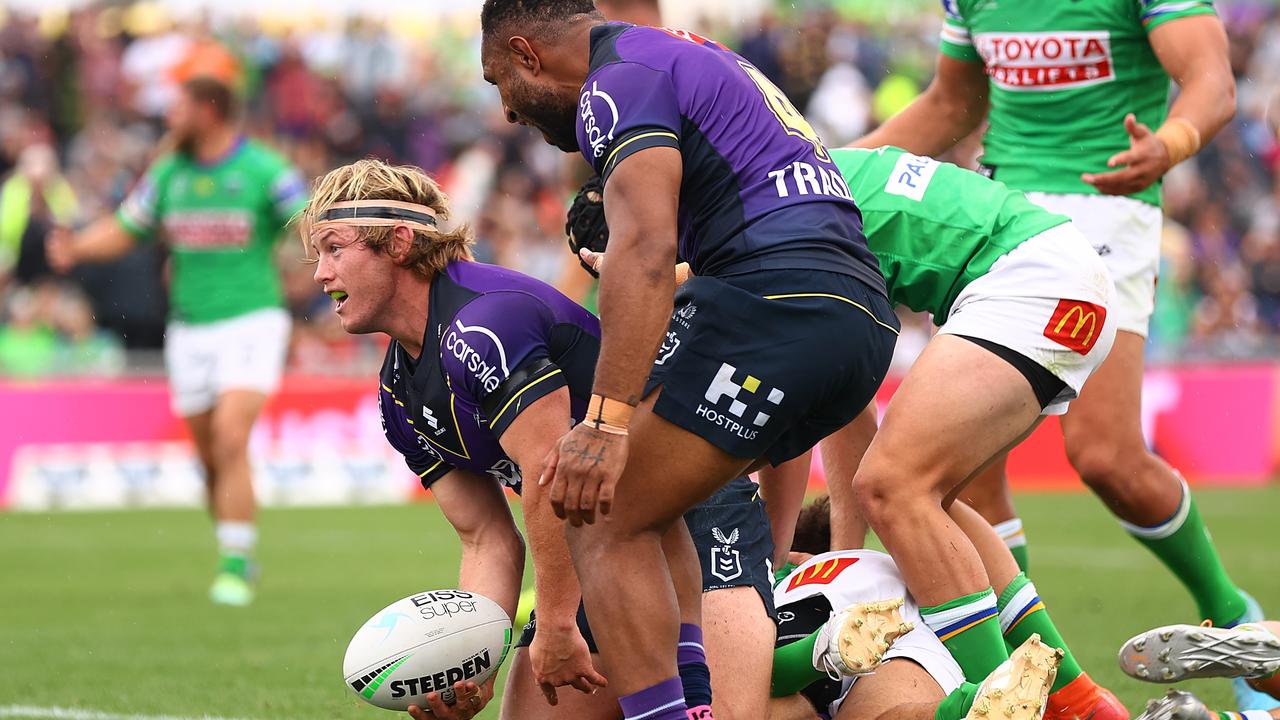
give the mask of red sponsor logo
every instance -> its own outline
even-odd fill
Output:
[[[794,575],[788,584],[787,591],[792,591],[799,587],[807,585],[826,585],[834,581],[844,570],[858,562],[859,558],[845,558],[825,560],[815,564]]]
[[[987,73],[995,84],[1006,89],[1035,90],[1048,90],[1106,82],[1114,79],[1114,67],[1111,55],[1109,34],[1105,32],[1077,32],[1073,33],[985,33],[975,36],[976,46],[985,61]]]
[[[664,27],[658,29],[676,38],[702,45],[711,45],[720,48],[724,48],[718,42],[687,30]]]
[[[1079,354],[1084,355],[1091,351],[1101,333],[1106,320],[1106,308],[1089,302],[1061,299],[1044,330],[1045,337]]]

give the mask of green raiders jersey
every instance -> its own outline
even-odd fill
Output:
[[[990,94],[989,128],[985,136],[983,163],[994,169],[995,177],[1019,190],[1092,195],[1098,191],[1080,179],[1082,173],[1107,172],[1107,158],[1130,147],[1122,119],[1129,112],[1154,130],[1166,119],[1170,81],[1151,47],[1146,34],[1165,23],[1189,16],[1214,14],[1212,3],[1204,0],[942,0],[946,15],[939,50],[951,58],[984,63],[989,80]],[[1159,206],[1159,183],[1131,197]]]
[[[282,304],[280,281],[272,259],[273,245],[292,216],[306,205],[306,191],[300,175],[280,156],[255,140],[241,139],[219,162],[205,165],[180,152],[162,156],[150,168],[119,209],[116,216],[124,229],[141,239],[162,233],[171,249],[170,309],[172,319],[192,323],[210,323]]]
[[[1026,198],[1022,193],[968,170],[890,146],[872,150],[851,148],[830,151],[862,215],[864,234],[885,278],[891,302],[933,315],[935,324],[943,325],[957,296],[973,280],[987,273],[995,261],[1029,238],[1070,221],[1068,217],[1048,212]]]

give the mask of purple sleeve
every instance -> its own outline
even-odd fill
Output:
[[[452,470],[452,466],[444,462],[425,440],[420,438],[410,422],[402,404],[392,393],[390,389],[384,385],[379,390],[379,407],[383,431],[391,446],[404,457],[407,465],[419,478],[424,488],[430,488],[431,484]]]
[[[667,74],[634,62],[615,62],[601,68],[589,76],[580,97],[577,124],[578,144],[585,158],[606,181],[614,168],[627,157],[644,149],[661,146],[680,148],[681,115],[671,78]]]
[[[455,395],[478,407],[483,407],[487,398],[498,390],[514,372],[530,363],[549,357],[548,341],[555,319],[547,304],[528,293],[505,291],[487,293],[472,300],[456,314],[451,325],[444,332],[440,348],[442,365]]]

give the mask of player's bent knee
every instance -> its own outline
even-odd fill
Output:
[[[853,482],[853,493],[858,508],[867,522],[879,532],[899,522],[913,523],[911,508],[925,504],[936,506],[940,504],[942,498],[933,487],[932,479],[925,477],[910,477],[878,464],[868,464],[858,470]]]
[[[1068,460],[1085,483],[1091,486],[1111,486],[1116,478],[1123,478],[1128,472],[1125,466],[1128,454],[1120,443],[1099,438],[1069,440],[1065,443]],[[1144,447],[1139,452],[1146,452]]]

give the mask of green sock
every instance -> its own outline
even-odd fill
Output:
[[[1121,525],[1164,563],[1192,594],[1202,618],[1209,619],[1214,626],[1223,627],[1238,621],[1247,612],[1245,601],[1225,570],[1214,545],[1202,521],[1196,505],[1184,481],[1182,485],[1182,501],[1173,517],[1161,524],[1151,527],[1136,526],[1122,521]]]
[[[937,606],[919,609],[926,624],[939,638],[960,666],[967,681],[979,683],[1009,657],[1001,634],[994,592],[989,588],[980,592],[960,597]]]
[[[1026,536],[1021,519],[1016,517],[1010,520],[992,525],[994,530],[1009,549],[1022,573],[1027,573],[1029,565],[1029,556]]]
[[[809,685],[820,680],[826,679],[826,674],[813,668],[813,652],[821,627],[805,638],[782,646],[775,649],[771,682],[771,697],[782,697],[800,692]]]
[[[1004,638],[1010,650],[1020,646],[1033,634],[1039,633],[1042,643],[1062,650],[1064,655],[1050,692],[1055,692],[1080,676],[1083,671],[1053,623],[1034,586],[1021,572],[1005,589],[998,598],[999,619]]]
[[[961,720],[969,713],[979,688],[977,683],[965,682],[939,702],[935,712],[935,720]]]
[[[219,564],[219,573],[229,573],[248,578],[248,560],[247,556],[236,554],[226,553],[221,556]]]

